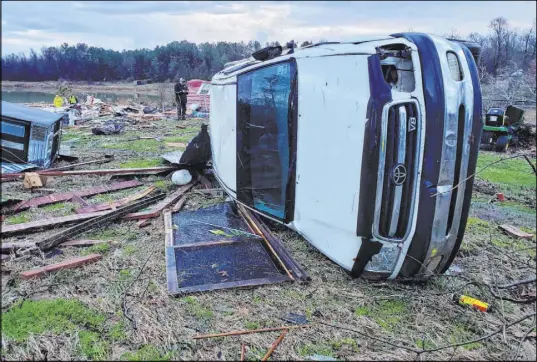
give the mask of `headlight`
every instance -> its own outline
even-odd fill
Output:
[[[448,52],[447,55],[447,59],[450,72],[453,80],[457,81],[461,81],[463,79],[463,75],[462,72],[458,58],[456,54],[452,52]]]

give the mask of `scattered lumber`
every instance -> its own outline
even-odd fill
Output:
[[[137,224],[138,228],[142,228],[150,225],[151,223],[152,222],[148,219],[143,219],[137,222]]]
[[[47,219],[24,223],[11,225],[3,225],[0,231],[0,235],[5,236],[10,235],[14,235],[24,233],[41,229],[46,229],[53,228],[60,225],[81,221],[94,218],[103,215],[107,213],[107,211],[100,212],[86,214],[76,215],[72,215]]]
[[[16,212],[28,209],[31,207],[36,207],[71,200],[73,196],[84,197],[126,189],[144,185],[135,179],[130,181],[119,182],[108,186],[100,186],[94,187],[84,190],[52,194],[38,197],[23,201],[16,205],[12,211],[12,212]]]
[[[171,204],[175,202],[185,193],[195,185],[198,183],[194,182],[189,184],[188,184],[181,187],[163,200],[149,210],[144,212],[130,213],[124,217],[125,220],[129,220],[146,219],[158,217],[164,209],[168,207]]]
[[[18,243],[2,243],[1,246],[1,253],[4,254],[8,254],[19,249],[23,249],[30,248],[35,246],[35,242],[20,242]]]
[[[529,239],[533,238],[534,235],[523,231],[516,227],[511,225],[505,224],[498,226],[503,230],[509,235],[520,238]]]
[[[112,209],[123,206],[129,203],[145,197],[156,189],[153,185],[141,192],[129,197],[121,199],[116,201],[98,204],[92,205],[87,205],[81,208],[76,210],[75,213],[80,214],[89,213],[107,210]]]
[[[266,225],[252,212],[249,209],[238,204],[238,209],[252,229],[259,235],[265,239],[270,249],[273,249],[279,257],[285,266],[285,270],[289,269],[296,278],[302,281],[308,281],[312,279],[310,277],[302,268],[290,255],[289,251],[285,247],[280,239],[274,235]]]
[[[85,239],[82,239],[78,240],[70,240],[59,244],[59,247],[76,246],[89,246],[97,244],[106,243],[116,244],[117,242],[116,241],[108,240],[99,240]]]
[[[187,145],[185,143],[175,142],[166,142],[165,145],[169,147],[179,147],[186,148]]]
[[[278,338],[272,345],[265,355],[261,360],[262,361],[267,361],[267,360],[283,339],[288,331],[288,329],[284,329],[283,331]]]
[[[46,185],[47,178],[44,176],[40,176],[38,173],[34,172],[29,172],[25,174],[23,182],[23,187],[26,189],[40,188]]]
[[[91,254],[86,256],[70,259],[62,262],[41,267],[22,272],[20,273],[20,277],[25,280],[46,275],[47,273],[52,272],[58,271],[63,269],[74,268],[88,263],[92,263],[97,261],[101,259],[103,255],[97,254]]]
[[[109,175],[130,174],[151,173],[158,172],[178,170],[182,166],[159,166],[161,167],[139,168],[109,169],[87,170],[65,171],[53,171],[49,170],[40,172],[39,174],[47,177],[52,176],[64,176],[87,175],[104,175],[111,174]],[[12,174],[8,175],[2,175],[0,181],[12,180],[14,177],[10,175],[18,175],[16,174]]]
[[[44,240],[37,242],[36,245],[42,250],[47,250],[83,232],[99,227],[101,227],[113,221],[137,210],[142,209],[155,202],[163,198],[165,194],[159,194],[122,207],[115,210],[109,211],[101,215],[59,232],[52,236]]]
[[[91,205],[79,196],[78,195],[74,195],[71,199],[70,201],[73,202],[77,203],[83,206],[86,206]]]
[[[314,324],[306,324],[308,325],[288,326],[277,327],[249,330],[235,331],[220,333],[212,334],[198,335],[191,337],[194,339],[203,339],[219,337],[230,336],[249,334],[266,332],[279,331],[294,329],[308,327]]]
[[[181,210],[185,203],[187,199],[187,195],[185,194],[181,196],[181,197],[173,207],[172,210],[173,212],[177,212]]]

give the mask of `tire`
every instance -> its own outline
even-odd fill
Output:
[[[498,152],[505,152],[507,149],[509,145],[509,137],[505,135],[502,135],[497,138],[495,146],[495,151]]]

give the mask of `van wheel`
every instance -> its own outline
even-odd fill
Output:
[[[495,151],[498,152],[505,152],[507,149],[509,145],[509,137],[505,135],[502,135],[497,138],[495,146]]]

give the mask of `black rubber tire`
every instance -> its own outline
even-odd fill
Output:
[[[495,151],[498,152],[505,152],[507,149],[509,145],[509,137],[505,135],[502,135],[497,138],[495,145]]]

